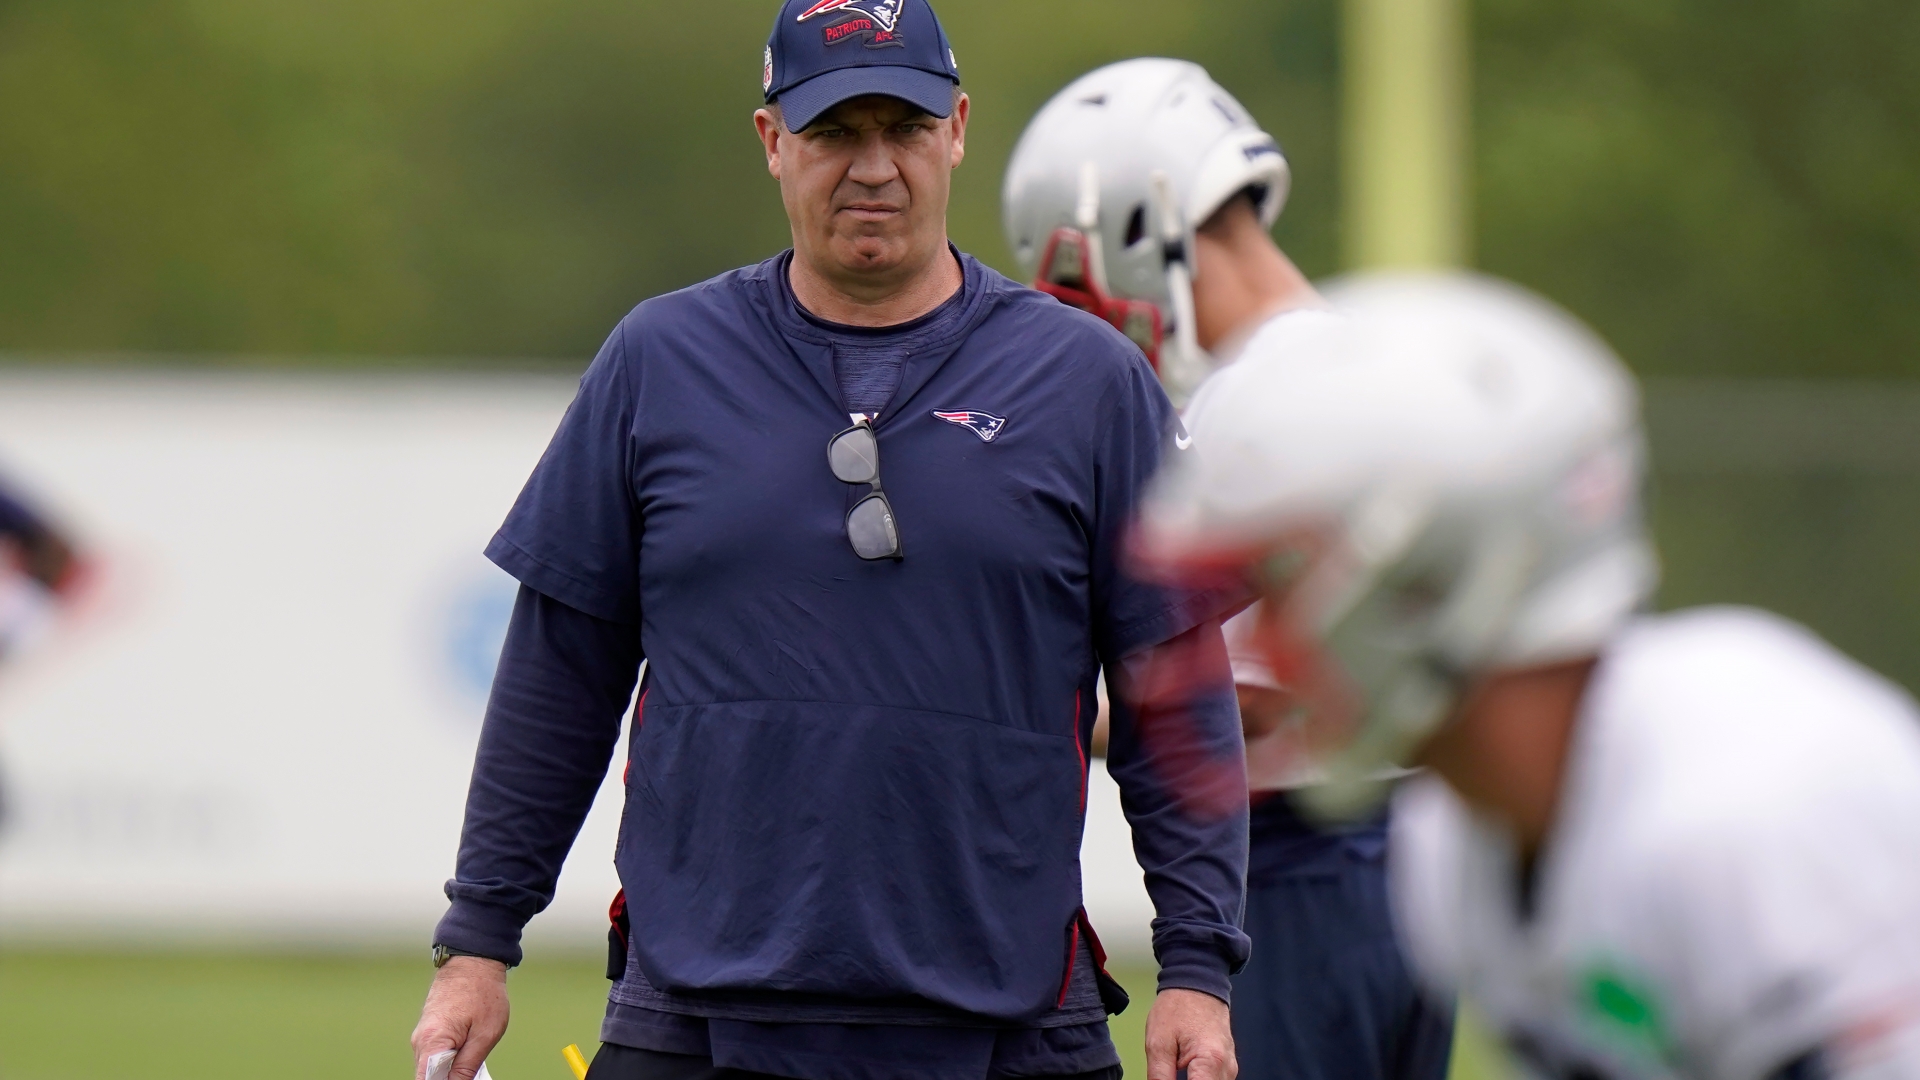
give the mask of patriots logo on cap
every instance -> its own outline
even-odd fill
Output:
[[[798,15],[796,21],[805,21],[816,16],[843,10],[857,12],[868,16],[878,22],[882,30],[888,32],[893,31],[901,13],[903,0],[820,0]]]
[[[763,58],[763,93],[770,91],[773,82],[774,72],[774,66],[772,49],[769,45],[765,50]]]
[[[984,442],[991,442],[1001,431],[1007,422],[1005,418],[979,411],[936,411],[931,414],[936,418],[971,430]]]

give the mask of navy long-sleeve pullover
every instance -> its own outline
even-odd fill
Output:
[[[603,775],[642,656],[650,665],[631,744],[617,864],[633,924],[628,969],[611,994],[616,1009],[705,1020],[718,1064],[755,1061],[755,1039],[787,1046],[835,1027],[913,1026],[988,1035],[943,1055],[987,1072],[1000,1030],[1052,1031],[1057,1041],[1101,1015],[1074,1013],[1087,924],[1081,909],[1078,856],[1096,675],[1173,639],[1219,655],[1219,597],[1172,592],[1128,577],[1120,553],[1130,512],[1177,422],[1138,350],[1109,327],[963,259],[966,283],[950,321],[909,354],[874,428],[905,557],[868,563],[850,549],[842,517],[866,489],[836,480],[824,452],[851,410],[835,370],[833,333],[802,316],[784,286],[785,256],[642,305],[616,329],[488,555],[524,584],[481,741],[442,944],[515,963],[521,926],[550,899],[559,867]],[[1111,761],[1155,903],[1161,982],[1225,996],[1248,945],[1238,928],[1246,861],[1244,773],[1231,686],[1222,680],[1159,714],[1136,718],[1119,703]],[[1239,805],[1189,795],[1235,787]]]

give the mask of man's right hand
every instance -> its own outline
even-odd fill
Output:
[[[1235,1080],[1239,1070],[1232,1037],[1229,1005],[1209,994],[1187,989],[1169,988],[1159,991],[1148,1012],[1146,1031],[1147,1080],[1175,1080],[1183,1075],[1191,1080]]]
[[[472,956],[453,956],[437,971],[411,1041],[416,1063],[415,1080],[425,1080],[429,1056],[443,1051],[457,1050],[449,1080],[472,1080],[508,1027],[509,1003],[506,985],[506,965],[498,961]]]

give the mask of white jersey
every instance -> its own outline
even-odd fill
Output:
[[[1606,649],[1581,707],[1556,822],[1534,873],[1530,916],[1524,913],[1514,850],[1499,827],[1474,815],[1435,777],[1411,781],[1397,797],[1389,859],[1396,914],[1415,968],[1437,990],[1464,993],[1540,1075],[1758,1080],[1813,1052],[1834,1077],[1920,1078],[1920,718],[1910,697],[1791,622],[1750,609],[1712,608],[1635,620]]]
[[[1205,380],[1196,391],[1184,414],[1189,419],[1200,416],[1207,408],[1209,399],[1221,394],[1232,395],[1254,372],[1269,366],[1291,362],[1303,341],[1344,324],[1345,317],[1327,308],[1305,307],[1286,310],[1272,316],[1260,324],[1237,345],[1229,345],[1215,358],[1222,366]]]

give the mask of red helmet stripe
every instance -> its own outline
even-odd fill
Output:
[[[804,21],[819,14],[850,6],[856,1],[854,0],[818,0],[820,1],[797,16],[796,21]]]

